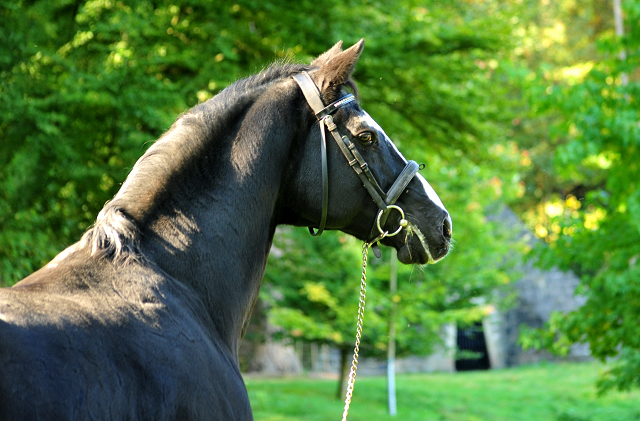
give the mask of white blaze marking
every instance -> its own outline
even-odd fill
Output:
[[[401,158],[406,165],[407,161],[395,145],[384,132],[380,126],[365,111],[362,114],[347,123],[347,129],[350,129],[352,133],[364,127],[368,128],[379,133],[382,137],[379,141],[385,141]],[[441,209],[447,213],[446,219],[448,220],[449,226],[452,229],[452,221],[441,200],[435,191],[427,181],[421,174],[417,173],[415,176],[421,184],[428,199]],[[433,264],[445,257],[443,256],[437,259],[434,258],[430,250],[429,244],[424,235],[418,228],[418,227],[409,221],[407,228],[407,240],[410,235],[416,235],[427,255],[429,264]]]
[[[359,127],[363,126],[368,127],[373,130],[383,134],[384,138],[392,148],[402,159],[406,165],[407,161],[400,151],[398,150],[396,146],[389,138],[384,131],[372,117],[365,111],[363,111],[363,115],[357,117],[352,120],[355,122],[354,126]],[[348,123],[347,127],[351,126]]]
[[[396,146],[386,135],[384,131],[372,117],[363,110],[363,114],[353,119],[356,127],[367,126],[374,130],[378,131],[384,135],[384,138],[398,155],[402,158],[403,162],[406,163],[407,161],[400,151],[398,150]],[[416,176],[421,183],[428,198],[439,207],[446,212],[446,209],[435,191],[421,174],[417,173]]]
[[[442,209],[446,212],[446,209],[443,204],[436,192],[422,175],[418,173],[416,177],[422,184],[425,192],[431,201]]]

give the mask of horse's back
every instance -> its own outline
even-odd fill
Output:
[[[85,419],[252,419],[245,388],[231,352],[219,341],[187,290],[151,268],[134,263],[121,267],[77,253],[57,265],[44,268],[12,288],[0,289],[0,420],[50,419],[54,420]]]

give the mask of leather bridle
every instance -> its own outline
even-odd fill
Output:
[[[336,125],[333,121],[332,114],[342,107],[354,101],[355,97],[349,94],[326,106],[322,100],[318,89],[308,73],[304,71],[293,76],[294,79],[300,87],[307,101],[319,122],[322,141],[321,149],[322,182],[323,190],[321,219],[316,232],[311,226],[309,230],[312,235],[317,236],[321,234],[325,228],[328,210],[328,176],[325,126],[329,131],[348,162],[360,179],[379,209],[376,219],[371,230],[369,244],[375,244],[386,236],[392,236],[398,234],[407,223],[404,217],[404,211],[394,204],[421,167],[414,161],[408,161],[406,165],[386,194],[382,189],[355,145],[348,137],[340,134]],[[384,231],[383,227],[392,209],[398,211],[401,216],[400,225],[395,232]]]

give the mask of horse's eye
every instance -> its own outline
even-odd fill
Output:
[[[375,142],[375,137],[374,139],[373,133],[367,131],[362,133],[358,134],[358,139],[361,143],[366,144],[371,144]]]

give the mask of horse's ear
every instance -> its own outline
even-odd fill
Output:
[[[341,85],[348,81],[355,67],[364,46],[364,39],[361,39],[359,42],[346,50],[335,54],[324,63],[312,76],[322,95],[325,101],[328,102],[335,100]],[[336,48],[337,44],[333,48],[323,55],[323,56]]]
[[[311,66],[316,67],[321,67],[325,64],[338,53],[342,52],[342,45],[344,41],[340,40],[330,49],[321,55],[316,58],[311,64]]]

